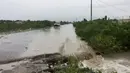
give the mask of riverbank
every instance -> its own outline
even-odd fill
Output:
[[[63,72],[67,73],[74,72],[87,73],[85,72],[92,73],[111,73],[115,72],[120,73],[129,73],[130,71],[130,60],[125,56],[126,55],[129,55],[129,51],[128,53],[123,53],[126,54],[124,55],[123,54],[119,54],[112,56],[114,57],[107,57],[103,58],[101,55],[97,55],[92,57],[88,59],[83,58],[85,59],[84,60],[79,58],[80,57],[84,56],[83,55],[70,57],[68,56],[63,56],[59,53],[42,54],[40,55],[30,57],[21,59],[22,60],[16,59],[14,60],[9,62],[6,64],[1,64],[0,67],[0,73],[38,73],[36,72],[41,73],[46,73],[50,72],[55,73],[65,73]],[[86,54],[86,56],[90,57],[90,55]],[[51,67],[50,69],[49,67],[49,63]],[[118,57],[121,55],[122,55],[122,57]],[[102,72],[97,72],[99,70]],[[4,61],[3,61],[4,63],[6,62]],[[60,61],[62,62],[57,62]],[[1,61],[0,63],[2,63]],[[53,65],[54,63],[54,67]],[[96,72],[93,72],[94,71]]]
[[[5,65],[5,67],[6,67],[8,67],[3,69],[1,68],[1,72],[2,73],[31,73],[36,72],[37,73],[38,72],[43,73],[40,71],[48,69],[47,63],[49,66],[49,63],[52,63],[58,60],[60,61],[61,55],[58,53],[54,53],[50,54],[44,54],[35,56],[22,58],[18,59],[15,59],[7,61],[6,62],[8,64],[3,64],[5,63],[5,61],[1,61],[1,64],[3,65],[0,65],[0,67],[2,67],[4,67],[4,66]],[[10,69],[9,67],[10,65]]]
[[[0,73],[49,73],[47,72],[54,73],[65,73],[63,72],[67,73],[74,72],[87,73],[85,72],[92,73],[100,73],[98,72],[94,72],[90,69],[86,68],[80,68],[78,67],[78,63],[79,61],[75,58],[77,57],[67,56],[63,56],[59,53],[53,53],[51,54],[46,54],[35,56],[28,58],[24,59],[26,60],[16,61],[15,63],[7,64],[8,65],[9,65],[13,68],[8,68],[2,69],[1,67],[5,67],[4,66],[0,66]],[[18,63],[16,64],[16,62],[20,62]]]
[[[130,46],[130,42],[129,38],[130,34],[130,27],[129,22],[125,22],[119,23],[118,20],[114,19],[108,19],[106,15],[105,17],[101,19],[97,19],[92,21],[87,21],[75,22],[74,24],[76,32],[77,35],[81,37],[81,39],[89,43],[87,44],[90,45],[93,49],[102,53],[102,54],[106,54],[113,53],[122,52],[129,51]]]

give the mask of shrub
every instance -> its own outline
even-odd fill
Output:
[[[114,19],[115,20],[107,20],[106,17],[102,19],[99,19],[91,21],[87,21],[75,22],[74,25],[76,32],[77,35],[81,37],[81,39],[86,40],[84,41],[88,42],[89,45],[96,50],[99,51],[106,53],[120,52],[125,51],[129,51],[130,49],[129,50],[130,46],[130,22],[128,22],[118,23],[118,21]]]
[[[101,73],[100,71],[96,72],[95,72],[91,69],[87,68],[79,68],[78,65],[78,60],[74,57],[69,57],[69,60],[68,67],[65,68],[60,70],[61,71],[56,71],[56,73]]]

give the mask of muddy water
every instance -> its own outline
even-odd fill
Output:
[[[88,47],[86,43],[82,41],[77,38],[72,24],[67,24],[69,25],[65,25],[58,27],[53,27],[45,29],[28,31],[16,33],[14,33],[6,35],[4,34],[0,35],[1,36],[5,36],[0,39],[0,60],[4,60],[9,59],[23,57],[37,55],[45,53],[62,52],[62,54],[69,54],[82,52],[91,53],[94,57],[91,59],[82,61],[84,67],[86,67],[93,68],[94,70],[98,69],[102,71],[104,73],[108,73],[113,71],[117,71],[119,73],[130,73],[130,52],[126,53],[114,55],[108,56],[110,57],[106,57],[98,56],[94,55],[94,51],[89,47]],[[7,69],[9,65],[6,66],[0,65],[0,68],[7,67]]]
[[[18,58],[20,55],[21,54],[26,51],[25,47],[29,45],[28,44],[32,41],[32,36],[34,36],[37,31],[30,31],[26,32],[15,33],[9,34],[1,34],[0,36],[4,36],[1,38],[0,39],[0,60],[12,59],[13,58]]]
[[[6,35],[0,35],[1,36],[5,36],[0,39],[0,60],[3,60],[15,58],[29,56],[36,55],[46,53],[50,53],[57,52],[59,51],[59,47],[63,46],[61,45],[67,40],[65,39],[69,39],[71,42],[66,45],[69,45],[65,48],[71,49],[66,53],[70,53],[76,51],[76,50],[74,49],[78,47],[76,35],[72,24],[67,24],[69,25],[65,25],[58,27],[53,27],[45,29],[37,30],[28,31],[16,33],[14,33]]]
[[[31,44],[30,42],[27,47],[28,47],[28,50],[21,55],[22,57],[25,56],[29,56],[41,54],[46,53],[50,53],[59,52],[59,49],[64,43],[67,39],[71,42],[66,43],[68,45],[64,47],[68,48],[66,49],[71,49],[65,53],[71,53],[75,51],[77,51],[75,50],[79,47],[78,46],[76,35],[72,24],[67,24],[69,25],[65,25],[58,27],[52,27],[51,29],[47,29],[44,31],[42,31],[35,33],[35,36],[33,36]]]

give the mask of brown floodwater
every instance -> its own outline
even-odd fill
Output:
[[[66,55],[71,54],[82,52],[92,53],[93,55],[94,51],[89,47],[88,47],[87,43],[86,43],[82,41],[76,36],[75,31],[75,30],[72,24],[67,24],[69,25],[63,25],[59,27],[53,27],[44,29],[36,30],[32,30],[21,32],[6,34],[1,34],[0,36],[2,36],[0,39],[0,61],[3,60],[5,60],[17,58],[31,56],[47,53],[51,53],[58,52],[61,50],[59,49],[64,49],[62,50],[63,52],[61,53]],[[108,73],[112,71],[116,71],[119,73],[130,73],[130,52],[126,52],[128,53],[113,54],[107,57],[97,56],[94,55],[94,58],[93,58],[89,60],[82,61],[84,67],[88,67],[94,69],[94,70],[98,69],[102,71],[104,73]],[[4,68],[5,70],[6,68],[10,69],[10,65],[6,64],[4,65],[0,65],[0,69]],[[12,66],[12,63],[11,64]]]

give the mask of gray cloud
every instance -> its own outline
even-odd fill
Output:
[[[46,19],[51,20],[58,20],[56,21],[63,20],[68,20],[73,21],[71,20],[76,20],[76,17],[79,20],[83,18],[85,18],[89,19],[90,15],[90,0],[0,0],[0,18],[3,19],[10,19],[14,20],[18,19],[27,20],[25,19],[40,20]],[[125,16],[125,17],[127,16],[128,18],[130,10],[129,9],[130,0],[93,0],[93,18],[104,17],[102,16],[107,15],[114,18]],[[107,4],[104,4],[105,3]]]

